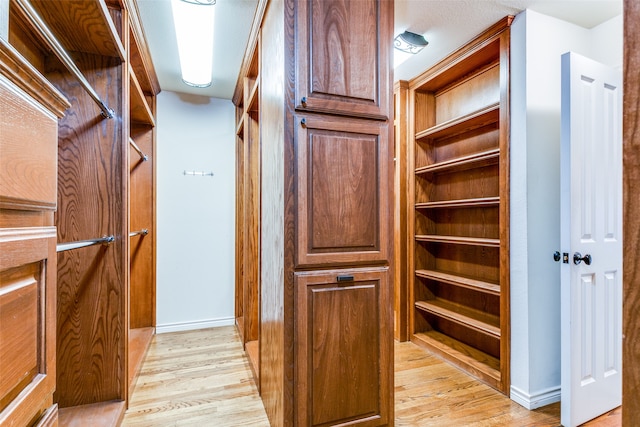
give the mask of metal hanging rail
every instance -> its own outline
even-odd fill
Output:
[[[99,244],[108,245],[114,241],[115,239],[113,235],[105,237],[78,241],[65,243],[57,244],[56,248],[56,252],[62,252],[75,249],[91,246]]]
[[[133,237],[139,235],[145,236],[149,233],[148,229],[141,229],[141,230],[129,233],[129,237]]]
[[[115,113],[103,102],[90,84],[75,64],[64,48],[59,42],[33,7],[28,0],[15,0],[15,3],[19,6],[35,28],[40,32],[44,39],[56,56],[63,64],[78,80],[83,87],[100,108],[104,117],[109,119],[114,117]]]
[[[148,156],[141,150],[132,138],[129,138],[129,143],[140,156],[143,161],[147,161],[148,160]]]

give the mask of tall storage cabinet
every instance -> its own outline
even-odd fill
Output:
[[[341,424],[376,426],[393,425],[393,332],[391,274],[393,212],[392,201],[393,174],[391,61],[393,1],[377,0],[350,2],[336,1],[283,0],[260,2],[234,99],[238,121],[238,173],[243,175],[236,208],[244,212],[239,227],[237,278],[242,278],[242,300],[235,301],[239,328],[247,341],[247,319],[257,317],[259,324],[257,354],[248,354],[257,368],[256,379],[272,426],[336,425]],[[260,304],[258,312],[246,313],[256,301]],[[259,264],[246,255],[254,251],[259,255]],[[254,146],[258,153],[258,165],[252,165]],[[252,133],[246,127],[258,125],[260,130]],[[252,277],[259,277],[259,283],[249,285]]]
[[[504,393],[509,393],[509,170],[509,27],[512,17],[507,17],[432,68],[410,82],[413,164],[412,196],[414,208],[410,215],[408,240],[413,258],[414,274],[412,278],[410,322],[413,342],[424,346],[446,358]]]

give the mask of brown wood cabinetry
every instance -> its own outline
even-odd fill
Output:
[[[413,272],[410,289],[413,308],[410,312],[411,340],[439,354],[501,391],[508,394],[509,380],[509,187],[509,133],[508,129],[509,29],[511,18],[505,18],[474,40],[410,82],[411,101],[410,112],[413,125],[412,163],[413,179],[411,184],[414,209],[410,213],[408,242],[413,259]]]
[[[389,341],[391,325],[381,319],[388,311],[389,296],[388,267],[373,269],[358,269],[305,272],[295,273],[296,328],[295,352],[299,355],[296,367],[297,396],[297,425],[304,426],[337,425],[348,423],[352,425],[389,425],[389,393],[382,392],[389,387],[388,368],[393,365],[392,354],[387,351],[384,343]]]
[[[155,95],[160,91],[141,29],[135,1],[82,0],[65,2],[10,0],[8,45],[2,42],[1,70],[4,77],[0,79],[2,123],[0,193],[0,242],[2,246],[0,296],[2,322],[0,329],[2,367],[12,374],[1,373],[0,422],[22,420],[12,425],[47,425],[94,424],[98,418],[117,424],[123,415],[134,374],[155,327],[155,247],[152,235],[128,237],[134,226],[154,232],[153,162],[144,162],[131,146],[146,150],[151,161],[154,153]],[[56,252],[56,245],[104,237],[112,235],[111,244]],[[6,84],[9,80],[26,95]],[[5,325],[13,330],[6,334]]]
[[[56,257],[56,230],[53,220],[53,213],[56,208],[56,187],[58,120],[69,105],[65,97],[59,92],[11,46],[0,39],[0,159],[0,280],[0,425],[32,425],[50,419],[49,426],[57,421],[53,395],[56,385]]]
[[[392,174],[390,57],[393,1],[376,0],[354,2],[293,0],[264,1],[260,1],[233,101],[237,107],[237,181],[236,318],[272,426],[348,424],[374,426],[393,425],[393,386],[392,295],[389,274],[392,252]]]
[[[391,53],[386,44],[393,37],[383,18],[393,13],[389,1],[360,0],[351,2],[313,1],[301,1],[296,4],[296,57],[295,103],[296,109],[336,114],[370,117],[386,120],[391,114],[389,84],[391,70],[389,66]]]
[[[297,230],[297,267],[386,263],[389,256],[388,237],[391,232],[388,226],[389,202],[391,191],[389,179],[389,128],[387,122],[311,115],[298,115],[293,119],[296,125],[298,207]]]

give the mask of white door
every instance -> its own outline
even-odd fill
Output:
[[[565,254],[561,271],[561,340],[561,422],[564,427],[577,426],[620,405],[622,390],[622,177],[622,80],[620,72],[574,53],[562,55],[561,231],[562,250]]]

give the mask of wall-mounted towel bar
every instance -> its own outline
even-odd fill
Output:
[[[29,2],[25,0],[15,0],[16,4],[30,21],[33,26],[38,29],[43,38],[56,56],[69,71],[75,76],[82,86],[99,107],[102,111],[102,115],[107,118],[113,118],[115,113],[103,102],[69,55],[53,34],[48,27]]]
[[[100,238],[84,240],[72,242],[64,243],[57,244],[56,249],[57,252],[62,252],[75,249],[91,246],[99,244],[108,245],[114,241],[115,239],[113,235]]]
[[[137,231],[131,232],[129,233],[129,237],[133,237],[139,235],[146,236],[149,232],[149,230],[147,229],[142,229]]]
[[[143,161],[147,161],[148,160],[148,156],[141,150],[132,138],[129,138],[129,142],[130,144],[139,155]]]
[[[213,172],[195,171],[186,171],[186,169],[183,173],[183,175],[198,176],[209,176],[213,177],[214,175],[214,173]]]

